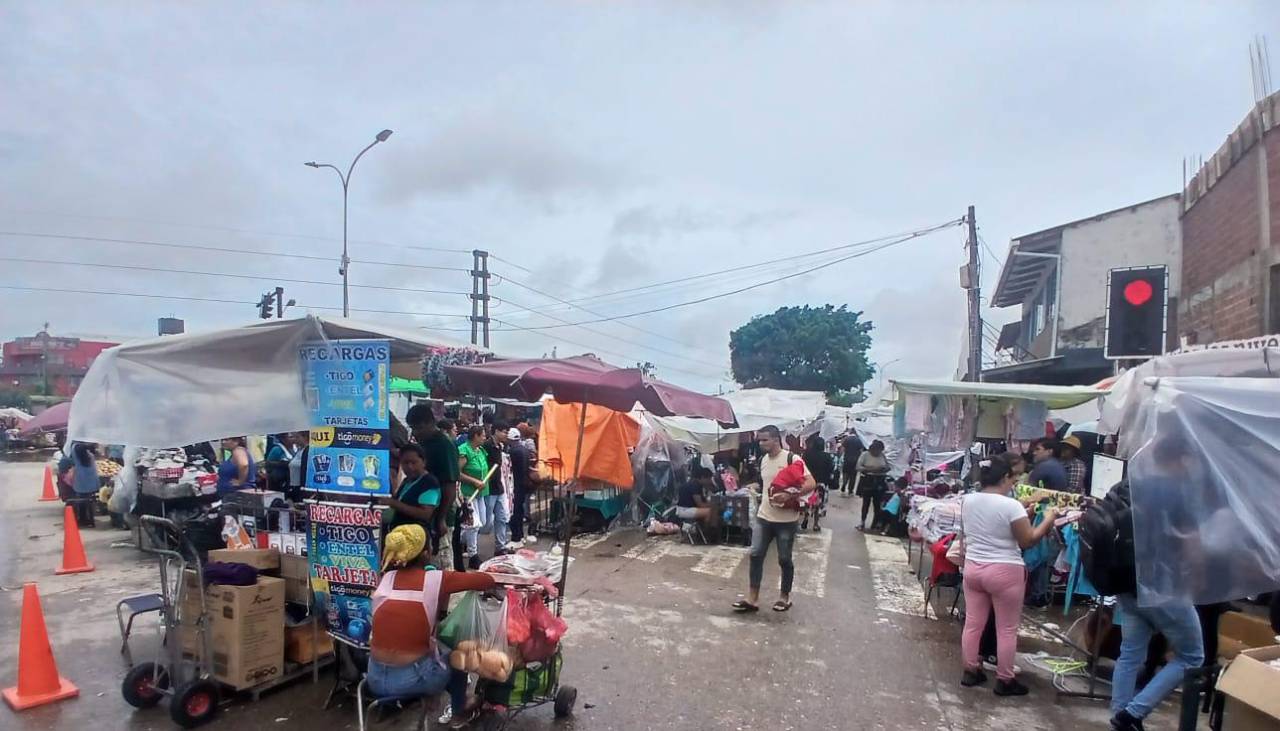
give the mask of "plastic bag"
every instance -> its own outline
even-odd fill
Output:
[[[512,659],[507,650],[507,623],[509,600],[504,600],[498,609],[492,613],[484,607],[480,595],[475,592],[467,592],[454,609],[440,625],[437,635],[440,642],[453,648],[448,662],[452,668],[470,673],[477,673],[481,678],[502,682],[508,678],[512,669]]]
[[[531,633],[531,627],[527,607],[528,595],[508,588],[507,593],[507,640],[510,646],[518,646],[527,641]]]
[[[556,653],[560,640],[567,630],[567,624],[562,618],[555,616],[539,598],[530,598],[525,605],[529,619],[531,631],[529,639],[519,645],[520,652],[526,662],[537,662],[546,660]]]

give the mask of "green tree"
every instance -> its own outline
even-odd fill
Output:
[[[785,389],[822,391],[832,396],[841,391],[857,391],[871,378],[872,368],[866,356],[871,344],[872,323],[861,319],[862,312],[849,311],[845,305],[837,307],[829,304],[818,307],[784,307],[771,314],[756,317],[730,334],[731,365],[734,379],[745,387],[767,387]]]

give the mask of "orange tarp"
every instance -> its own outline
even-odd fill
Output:
[[[621,488],[633,488],[633,475],[628,451],[637,444],[640,434],[639,425],[626,414],[600,406],[588,404],[583,442],[583,459],[580,469],[581,477],[602,481]],[[581,415],[582,405],[576,403],[564,404],[551,399],[543,400],[543,408],[538,447],[541,474],[563,481],[572,480]]]

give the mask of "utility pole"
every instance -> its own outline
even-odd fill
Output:
[[[42,333],[42,351],[41,362],[43,389],[43,395],[47,396],[51,395],[50,392],[48,368],[49,350],[49,332],[48,334],[49,323],[45,321]]]
[[[968,206],[966,218],[968,233],[967,247],[968,251],[968,333],[969,352],[968,380],[976,382],[981,381],[982,353],[982,320],[980,308],[981,282],[979,247],[974,206]]]
[[[490,348],[490,305],[489,284],[490,274],[488,268],[488,251],[478,250],[473,250],[472,293],[468,296],[471,300],[471,341],[473,345],[482,344],[485,349]]]

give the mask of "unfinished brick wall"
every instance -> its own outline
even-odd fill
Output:
[[[1181,300],[1178,321],[1179,335],[1200,343],[1231,339],[1253,337],[1264,333],[1263,277],[1266,273],[1265,258],[1259,255],[1264,243],[1260,204],[1259,157],[1266,154],[1270,201],[1272,241],[1280,242],[1280,213],[1275,204],[1280,195],[1280,130],[1267,133],[1261,142],[1243,156],[1185,211],[1182,220],[1183,259]]]

